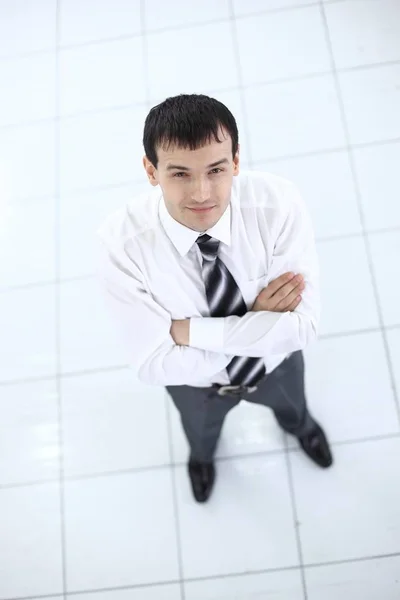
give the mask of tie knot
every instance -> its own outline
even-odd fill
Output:
[[[220,241],[212,237],[207,234],[203,234],[197,238],[196,242],[200,249],[202,255],[204,259],[211,261],[215,260],[217,256],[219,248]]]

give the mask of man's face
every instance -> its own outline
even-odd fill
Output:
[[[168,212],[178,222],[195,231],[200,232],[206,231],[215,225],[221,217],[229,204],[233,177],[239,174],[239,158],[238,154],[232,159],[232,142],[229,135],[225,134],[222,142],[212,141],[206,145],[196,150],[185,149],[170,145],[167,151],[157,147],[158,164],[156,169],[145,156],[144,165],[151,185],[160,185]]]

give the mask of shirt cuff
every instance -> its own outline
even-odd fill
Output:
[[[217,352],[224,352],[224,317],[219,318],[209,317],[193,317],[190,319],[189,338],[189,346],[199,349]]]

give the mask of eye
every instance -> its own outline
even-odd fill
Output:
[[[210,173],[214,174],[218,174],[218,173],[222,172],[222,169],[219,168],[215,168],[211,170]]]
[[[173,177],[178,178],[180,178],[186,175],[186,173],[182,172],[178,172],[174,174]]]

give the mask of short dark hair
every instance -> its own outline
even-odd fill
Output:
[[[222,127],[231,136],[233,158],[236,154],[238,149],[238,130],[235,118],[227,107],[218,100],[202,94],[180,94],[180,95],[168,98],[151,109],[145,121],[143,137],[143,143],[146,156],[157,169],[158,162],[157,147],[167,148],[171,144],[175,144],[180,147],[195,150],[208,143],[213,139],[218,142],[224,141],[218,138]]]

